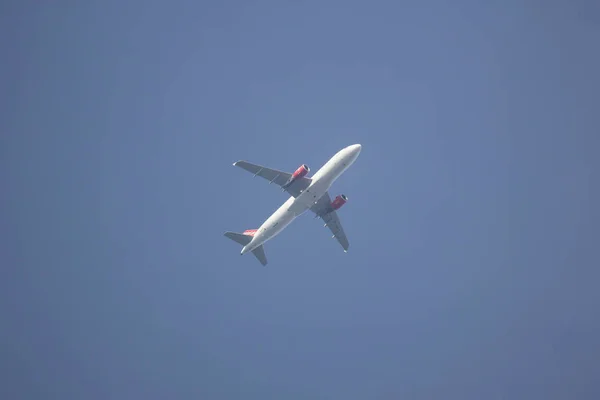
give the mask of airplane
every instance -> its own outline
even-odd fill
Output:
[[[227,231],[223,235],[243,246],[241,256],[251,251],[263,266],[268,265],[264,249],[264,244],[276,236],[297,217],[309,209],[315,214],[315,218],[321,218],[342,247],[347,252],[349,244],[336,211],[340,209],[348,200],[347,196],[343,194],[339,195],[332,201],[328,192],[333,183],[355,162],[361,151],[361,144],[355,144],[346,147],[338,152],[311,177],[305,176],[310,172],[310,168],[305,164],[301,165],[294,173],[289,173],[265,167],[241,160],[232,164],[265,179],[271,184],[275,183],[284,191],[292,196],[257,229],[250,229],[240,233]]]

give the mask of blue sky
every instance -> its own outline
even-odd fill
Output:
[[[0,6],[1,79],[0,136],[1,225],[0,336],[2,345],[0,397],[15,399],[332,399],[534,399],[596,399],[600,397],[598,289],[599,177],[600,8],[595,2],[471,1],[321,1],[91,2],[8,2]],[[287,197],[280,191],[230,164],[240,158],[290,172],[304,162],[315,171],[337,151],[354,142],[364,146],[358,161],[333,185],[332,197],[343,192],[350,200],[339,213],[352,246],[346,255],[321,224],[304,214],[265,247],[270,264],[266,269],[250,256],[240,257],[238,245],[221,236],[225,230],[241,231],[259,226]]]

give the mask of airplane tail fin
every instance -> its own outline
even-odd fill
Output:
[[[225,232],[224,235],[225,236],[243,246],[246,246],[252,239],[252,237],[257,230],[247,230],[242,234],[234,232]],[[267,261],[263,244],[252,251],[253,255],[260,261],[263,266],[267,265]]]

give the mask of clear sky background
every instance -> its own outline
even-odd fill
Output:
[[[600,4],[596,1],[278,1],[90,1],[8,1],[0,5],[0,178],[1,182],[0,397],[4,399],[542,399],[600,399],[599,186],[600,112]],[[265,181],[231,165],[240,158],[290,172],[305,162],[315,171],[342,147],[361,142],[361,157],[332,187],[332,197],[343,192],[350,200],[339,213],[352,246],[346,255],[321,223],[304,214],[265,247],[270,264],[264,267],[221,234],[258,227],[287,197]]]

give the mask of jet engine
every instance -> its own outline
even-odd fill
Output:
[[[343,194],[336,196],[336,198],[332,201],[331,206],[331,207],[333,210],[337,210],[343,206],[348,200],[347,196],[346,196]]]
[[[292,180],[295,180],[303,177],[310,172],[310,168],[305,164],[302,164],[292,175]]]
[[[305,164],[303,164],[292,174],[288,180],[282,187],[284,190],[289,187],[297,180],[305,176],[310,172],[310,168]]]

